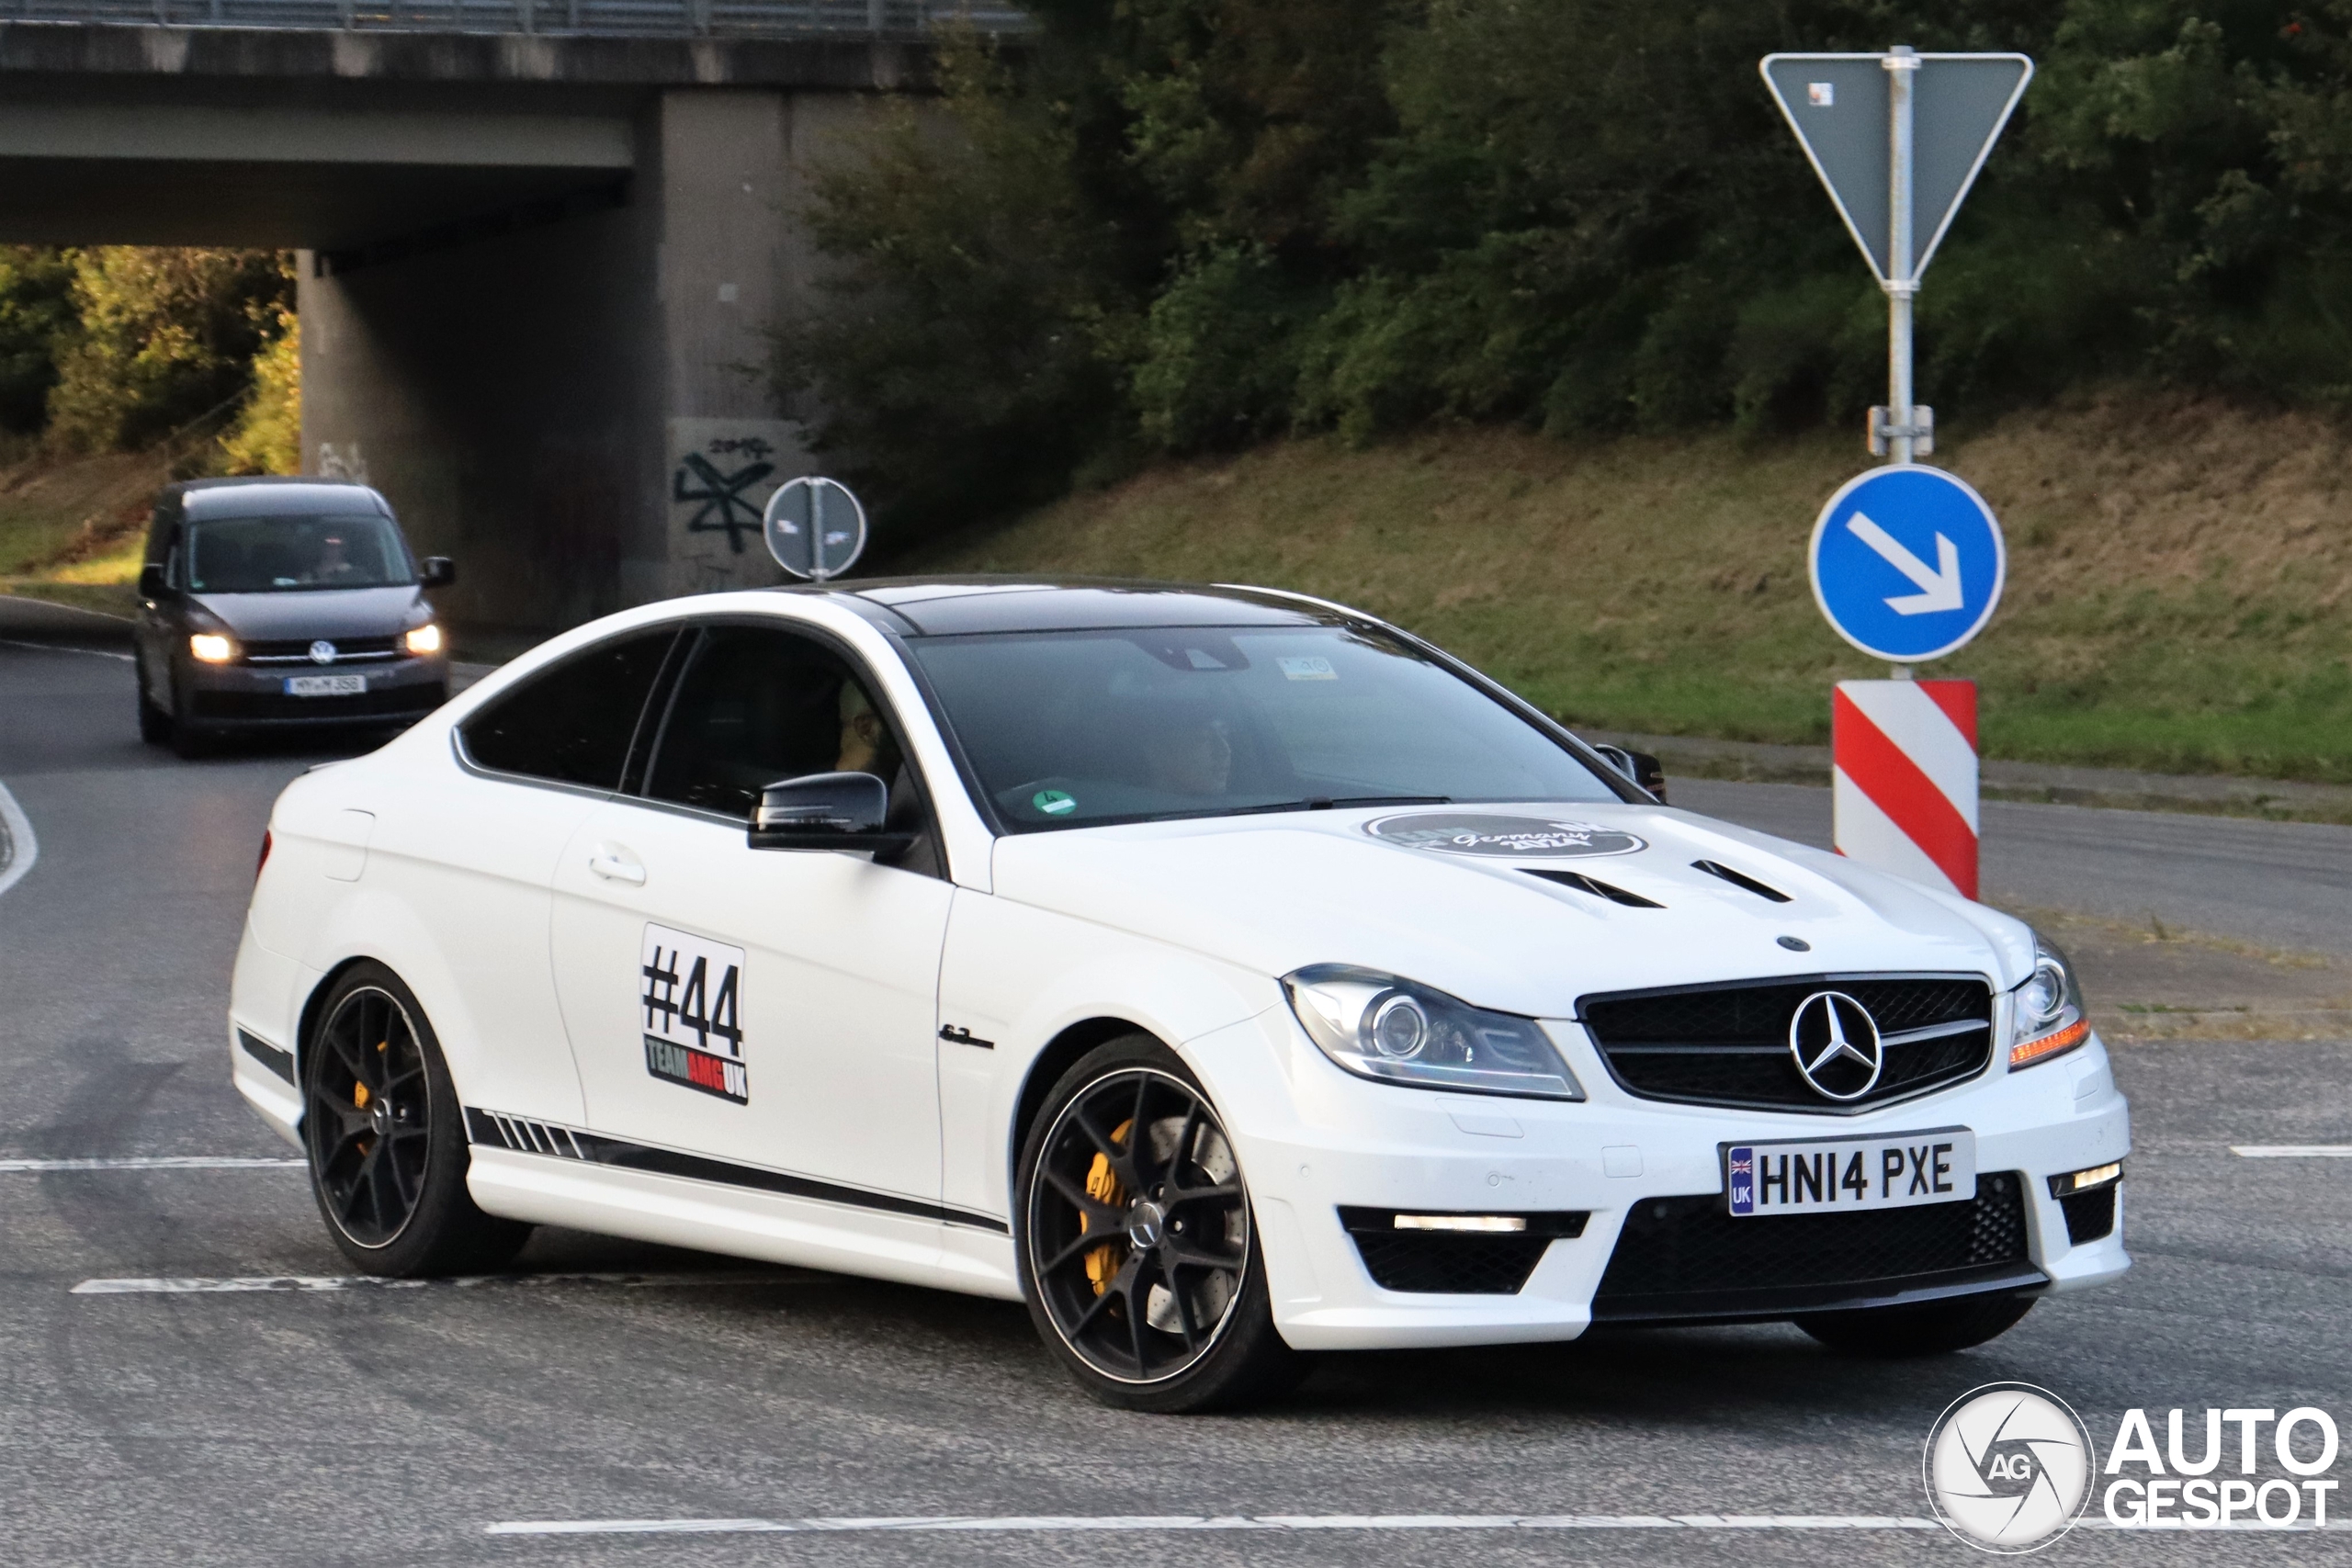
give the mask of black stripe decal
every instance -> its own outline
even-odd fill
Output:
[[[244,1052],[290,1085],[296,1082],[293,1053],[272,1046],[241,1027],[236,1030],[238,1041]]]
[[[713,1158],[650,1146],[468,1108],[466,1115],[470,1142],[513,1151],[608,1166],[926,1219],[1006,1235],[1009,1224],[994,1217]]]

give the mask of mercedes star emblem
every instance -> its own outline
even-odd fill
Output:
[[[1790,1050],[1799,1072],[1816,1092],[1832,1100],[1851,1101],[1865,1096],[1878,1083],[1883,1066],[1882,1040],[1874,1020],[1858,1000],[1840,991],[1820,991],[1808,996],[1796,1007],[1789,1030]]]
[[[334,662],[339,652],[334,642],[323,639],[313,641],[308,650],[308,656],[312,662],[322,665]]]

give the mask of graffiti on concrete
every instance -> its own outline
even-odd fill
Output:
[[[758,539],[762,530],[762,511],[767,495],[775,487],[753,489],[775,472],[775,465],[760,457],[724,470],[703,452],[688,452],[682,458],[673,473],[673,502],[697,506],[684,525],[689,533],[725,533],[731,554],[745,554],[747,538]],[[767,444],[755,439],[741,444],[711,442],[713,449],[727,444],[766,448]],[[714,453],[722,461],[734,461],[735,454]]]
[[[669,421],[670,481],[670,592],[693,592],[764,584],[779,580],[763,544],[763,514],[770,496],[803,462],[798,428],[786,421],[769,420],[682,418]]]

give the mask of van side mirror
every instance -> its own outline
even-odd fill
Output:
[[[888,787],[881,778],[865,773],[829,773],[780,781],[764,787],[747,832],[749,847],[758,850],[827,850],[899,852],[913,844],[915,834],[885,830],[888,807]]]
[[[141,597],[148,599],[159,598],[166,594],[169,590],[164,563],[151,561],[142,565],[138,580],[137,592]]]
[[[426,588],[440,588],[453,585],[457,580],[457,569],[451,558],[436,556],[424,558],[421,563],[420,586]]]
[[[1667,801],[1667,784],[1661,762],[1655,755],[1609,744],[1597,744],[1592,748],[1624,776],[1655,796],[1662,803]]]

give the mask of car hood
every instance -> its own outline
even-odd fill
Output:
[[[194,595],[195,603],[224,623],[234,636],[246,640],[392,636],[411,626],[423,599],[421,589],[413,583],[384,587]]]
[[[1673,808],[1618,805],[1528,805],[1403,811],[1317,811],[1051,831],[1000,839],[991,869],[996,895],[1185,947],[1275,977],[1317,962],[1349,964],[1404,976],[1487,1008],[1531,1016],[1573,1018],[1579,996],[1733,979],[1888,972],[1977,972],[2003,989],[2024,979],[2034,962],[2030,930],[2000,913],[1806,847]],[[1631,907],[1530,873],[1582,874],[1657,907]],[[1695,867],[1701,860],[1722,864],[1786,897],[1781,903]],[[1517,829],[1464,836],[1463,816],[1523,819]]]

